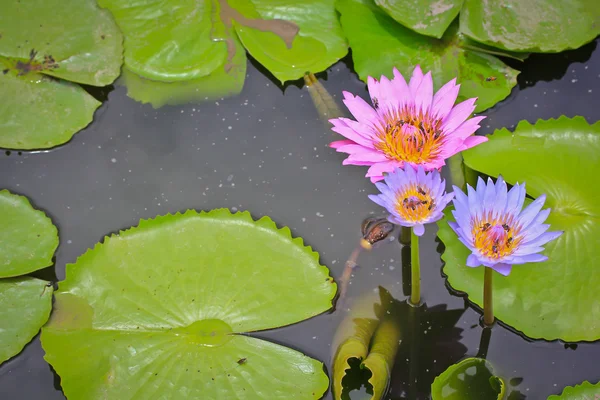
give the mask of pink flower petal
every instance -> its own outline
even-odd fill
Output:
[[[386,77],[382,75],[380,82],[380,109],[381,115],[394,115],[399,108],[398,93],[395,88],[392,82]],[[382,122],[383,125],[383,119]]]
[[[447,83],[434,95],[432,107],[432,116],[436,118],[443,119],[446,117],[451,110],[455,102],[459,92],[460,86],[455,84],[456,80],[457,79],[453,79]]]
[[[488,137],[479,135],[474,135],[465,139],[464,144],[463,142],[464,149],[461,149],[461,151],[464,150],[471,148],[477,145],[485,142],[488,141]]]
[[[485,116],[474,117],[469,119],[464,122],[450,133],[453,137],[464,139],[471,135],[480,127],[479,122],[486,118]]]
[[[421,69],[419,65],[417,65],[414,70],[412,76],[408,85],[412,100],[416,97],[418,87],[419,87],[423,78],[423,74]]]
[[[350,140],[341,140],[339,141],[335,141],[330,143],[329,146],[330,148],[337,149],[343,146],[351,144],[356,144],[354,141]]]
[[[412,101],[410,95],[410,91],[406,82],[402,74],[394,67],[393,72],[394,77],[391,82],[392,86],[392,91],[396,93],[396,98],[398,102],[398,108],[401,109]]]
[[[347,158],[344,162],[351,164],[356,161],[373,163],[388,161],[388,160],[384,153],[378,151],[370,150],[358,145],[348,145],[341,148],[337,150],[340,152],[345,152],[351,155]]]
[[[345,104],[357,121],[361,122],[365,122],[371,125],[376,125],[380,119],[378,114],[365,100],[358,96],[355,96],[348,92],[343,91],[344,97],[343,103]]]
[[[416,113],[420,111],[425,115],[429,113],[430,107],[432,102],[433,92],[433,83],[430,71],[422,78],[421,82],[416,91],[414,99],[415,99],[415,105]]]
[[[373,104],[375,104],[375,99],[377,99],[377,101],[381,101],[380,87],[380,83],[374,78],[370,76],[369,76],[367,80],[367,84],[369,93]]]
[[[372,182],[376,182],[383,179],[383,173],[387,172],[391,172],[397,167],[402,167],[404,163],[394,160],[390,160],[392,161],[382,162],[372,165],[367,172],[366,177],[370,177]]]
[[[442,128],[446,133],[451,132],[463,123],[475,109],[475,105],[476,98],[471,98],[460,103],[454,107],[442,122]]]
[[[336,132],[349,139],[357,143],[366,147],[373,148],[373,143],[370,137],[366,137],[361,131],[361,129],[353,129],[349,124],[361,126],[354,121],[348,120],[344,118],[340,118],[331,120],[334,125],[331,129]]]

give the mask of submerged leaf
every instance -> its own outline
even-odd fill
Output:
[[[329,125],[329,120],[333,118],[342,117],[344,114],[333,97],[331,95],[312,73],[307,73],[304,77],[305,85],[310,95],[314,105],[319,115],[319,117]]]
[[[457,16],[463,3],[463,0],[417,0],[403,1],[399,2],[395,0],[375,0],[376,4],[380,6],[387,13],[398,22],[408,28],[418,33],[440,39],[448,27]]]
[[[65,81],[101,86],[110,84],[119,76],[122,59],[122,36],[108,12],[99,9],[95,0],[67,0],[25,1],[7,0],[0,15],[0,96],[3,100],[0,109],[0,147],[27,150],[53,147],[67,142],[73,135],[91,122],[94,112],[100,103],[80,87]]]
[[[52,265],[52,258],[59,242],[57,229],[44,212],[34,209],[26,197],[10,193],[8,190],[0,190],[0,278],[18,276]]]
[[[330,308],[336,288],[325,267],[319,264],[317,255],[298,238],[291,238],[289,228],[280,229],[266,216],[255,222],[248,213],[230,214],[228,210],[221,209],[205,213],[189,212],[141,221],[138,226],[109,237],[67,267],[67,279],[59,284],[53,316],[42,331],[42,343],[48,360],[59,374],[64,392],[69,399],[117,398],[121,399],[174,397],[189,398],[220,398],[319,399],[329,385],[321,363],[291,349],[239,334],[291,324],[316,315]]]
[[[547,400],[596,400],[596,398],[600,397],[600,382],[593,384],[587,381],[585,381],[580,384],[573,386],[565,387],[563,391],[560,395],[552,395],[547,398]]]
[[[451,366],[434,380],[432,387],[432,400],[501,400],[504,398],[505,388],[504,382],[500,377],[494,376],[492,366],[486,360],[479,358],[468,358]]]
[[[19,353],[24,347],[36,334],[49,317],[52,305],[52,296],[53,288],[45,281],[29,277],[0,279],[0,364]]]
[[[425,71],[432,71],[435,89],[439,89],[443,84],[456,77],[461,86],[458,101],[478,96],[476,112],[487,109],[508,96],[515,85],[518,72],[490,54],[461,47],[463,42],[457,32],[458,28],[457,23],[452,24],[441,39],[437,39],[420,35],[399,24],[386,14],[370,0],[340,0],[335,4],[341,15],[341,23],[351,46],[355,70],[364,82],[369,75],[378,79],[382,75],[392,78],[392,68],[396,67],[408,79],[417,63]]]
[[[342,381],[351,367],[351,360],[356,359],[361,361],[360,367],[367,369],[372,373],[368,381],[373,390],[372,399],[377,400],[382,398],[388,386],[396,353],[398,349],[401,334],[398,313],[393,310],[394,299],[381,287],[379,296],[369,295],[359,300],[356,306],[352,308],[349,315],[344,319],[338,328],[334,342],[335,353],[333,357],[333,393],[336,400],[341,399],[343,391]]]
[[[570,1],[556,0],[512,0],[494,1],[466,0],[460,15],[460,31],[475,40],[492,46],[513,51],[552,52],[558,52],[569,49],[575,49],[591,41],[600,34],[600,9],[597,0],[574,0]]]
[[[595,173],[600,169],[600,123],[589,125],[581,116],[571,119],[563,117],[556,120],[540,121],[533,125],[525,121],[520,122],[513,133],[505,129],[497,130],[487,142],[463,153],[465,164],[470,168],[495,177],[501,174],[508,183],[526,182],[528,194],[535,198],[544,193],[548,196],[545,205],[552,210],[546,223],[551,225],[549,231],[564,230],[564,235],[547,244],[544,254],[550,258],[547,262],[514,266],[509,276],[493,280],[494,312],[497,318],[532,338],[550,340],[561,339],[569,342],[598,340],[600,335],[600,309],[594,306],[597,302],[597,289],[600,285],[600,275],[594,272],[600,268],[600,257],[597,251],[600,246],[600,207],[597,200],[600,196],[600,186],[589,183],[596,181]],[[468,268],[465,263],[469,252],[448,225],[448,218],[439,221],[439,236],[446,246],[442,257],[445,262],[444,270],[452,287],[469,295],[469,300],[482,306],[483,268]]]

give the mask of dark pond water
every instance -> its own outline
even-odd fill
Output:
[[[245,88],[239,97],[206,103],[155,109],[129,99],[121,86],[108,93],[108,99],[95,115],[95,121],[66,145],[48,152],[0,154],[0,187],[28,196],[36,206],[48,212],[60,230],[60,245],[56,254],[55,277],[65,279],[65,266],[109,233],[138,224],[139,219],[191,208],[206,210],[221,207],[249,211],[256,217],[269,214],[279,225],[286,225],[317,250],[335,278],[340,276],[346,259],[358,243],[362,219],[381,210],[366,197],[375,189],[363,176],[367,168],[341,165],[343,156],[326,147],[329,142],[338,138],[318,117],[308,93],[297,85],[288,85],[284,91],[260,71],[250,65]],[[411,385],[408,365],[412,344],[406,339],[396,360],[389,399],[426,398],[433,378],[462,357],[478,355],[482,331],[478,312],[446,288],[441,272],[441,244],[436,239],[435,226],[429,226],[421,244],[422,292],[428,311],[421,315],[419,329],[429,332],[419,344],[419,368]],[[600,51],[594,42],[578,50],[557,55],[534,56],[519,67],[523,72],[510,98],[484,113],[487,117],[480,132],[491,133],[495,128],[514,127],[522,118],[532,122],[553,117],[582,115],[594,123],[600,116]],[[599,381],[600,342],[570,345],[560,342],[528,341],[499,324],[493,330],[486,353],[498,373],[511,381],[512,399],[542,399],[582,380]],[[57,378],[44,360],[38,337],[20,355],[0,366],[0,399],[64,399]],[[407,297],[402,277],[402,249],[398,241],[389,241],[369,253],[363,253],[348,293],[351,298],[385,287],[398,301]],[[328,372],[332,338],[340,318],[340,312],[325,315],[288,327],[258,335],[290,346],[325,362]],[[328,70],[323,85],[338,98],[343,89],[366,96],[366,89],[347,64],[340,62]],[[51,268],[43,272],[48,279],[54,273]]]

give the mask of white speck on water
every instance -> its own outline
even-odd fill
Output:
[[[233,180],[234,175],[232,174],[231,174],[227,177],[227,181],[230,182]]]
[[[571,82],[573,83],[575,83],[579,80],[575,79],[572,79]]]
[[[308,169],[307,166],[303,166],[302,168],[303,170],[307,170]]]
[[[592,89],[588,89],[588,93],[592,93]]]
[[[538,106],[538,104],[534,104],[534,108],[537,108]]]
[[[228,130],[232,130],[232,126],[228,126]]]
[[[302,222],[306,222],[306,218],[303,217],[302,220]]]
[[[395,270],[395,266],[391,265],[389,267],[390,272],[391,271]]]
[[[71,240],[67,240],[67,244],[72,244],[72,241]]]
[[[112,158],[111,161],[112,163],[116,163],[117,161],[117,159],[116,158]]]
[[[318,217],[322,217],[321,218],[325,216],[319,212],[316,212],[316,216]]]

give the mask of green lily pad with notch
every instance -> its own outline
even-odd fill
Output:
[[[12,277],[26,274],[51,265],[54,253],[59,243],[58,232],[51,219],[42,211],[34,209],[26,197],[10,193],[8,190],[0,190],[0,278]]]
[[[379,400],[384,396],[389,384],[395,357],[401,340],[400,317],[394,305],[395,301],[387,291],[380,287],[379,293],[366,295],[359,299],[337,329],[334,341],[333,368],[333,382],[332,389],[335,400],[345,398],[343,382],[350,371],[353,360],[359,360],[360,368],[368,370],[371,374],[366,383],[372,390],[372,400]]]
[[[503,379],[494,375],[492,365],[484,359],[478,358],[468,358],[451,366],[433,381],[431,395],[433,400],[503,400],[505,392],[505,385]]]
[[[409,1],[385,0],[375,0],[376,4],[395,20],[406,27],[420,34],[437,38],[441,38],[446,30],[458,15],[461,9],[464,0],[413,0]]]
[[[570,387],[572,386],[565,387],[563,391],[560,395],[552,395],[547,398],[547,400],[597,400],[597,398],[600,398],[600,383],[593,384],[587,381],[585,381],[580,384]]]
[[[40,328],[48,319],[52,306],[52,296],[53,288],[45,281],[29,277],[18,277],[14,278],[0,279],[0,364],[21,352],[25,345],[36,335]]]
[[[209,96],[222,96],[241,92],[247,60],[244,47],[281,82],[301,78],[307,70],[320,72],[347,54],[348,46],[340,26],[332,0],[312,0],[299,3],[289,0],[268,1],[264,0],[194,0],[174,1],[143,0],[134,2],[130,0],[99,0],[99,4],[111,11],[125,36],[125,66],[129,72],[149,81],[188,84],[202,92],[210,92]],[[184,102],[190,96],[175,87],[172,102]],[[213,91],[222,79],[224,83],[221,93]],[[210,77],[209,87],[200,79]],[[197,98],[202,99],[206,96],[199,93]],[[165,89],[162,85],[153,91]]]
[[[489,141],[463,153],[465,166],[496,178],[500,173],[508,183],[526,182],[528,195],[535,198],[544,193],[548,196],[544,207],[553,209],[546,222],[551,225],[550,230],[563,230],[564,234],[546,245],[544,254],[550,258],[547,262],[516,265],[507,278],[496,274],[493,281],[494,313],[498,319],[532,338],[550,340],[561,339],[568,342],[593,341],[600,338],[600,310],[596,306],[600,277],[596,272],[600,267],[600,256],[596,250],[600,247],[600,186],[592,184],[597,180],[595,174],[600,168],[600,122],[590,125],[582,117],[568,118],[564,117],[554,120],[541,120],[533,125],[525,121],[520,122],[513,133],[504,128],[489,136]],[[451,286],[458,291],[466,292],[472,302],[482,306],[483,268],[466,268],[467,249],[448,225],[451,214],[447,210],[445,219],[440,220],[438,235],[446,246],[442,258],[445,262],[444,271]]]
[[[466,0],[460,15],[460,31],[475,40],[492,46],[512,51],[543,52],[558,52],[570,49],[575,49],[595,39],[600,33],[600,8],[596,0],[573,0],[569,1],[555,0],[531,0],[523,1],[519,0],[495,1]]]
[[[70,82],[99,86],[109,85],[119,76],[122,59],[122,35],[108,12],[99,8],[94,0],[68,0],[28,1],[7,0],[0,15],[0,97],[4,98],[0,113],[0,147],[27,150],[52,147],[65,143],[78,131],[88,125],[100,103],[79,86]]]
[[[351,46],[355,69],[361,80],[366,81],[369,75],[378,79],[382,75],[392,78],[392,70],[395,66],[408,80],[417,64],[426,72],[431,70],[436,90],[455,77],[461,85],[458,101],[478,96],[476,112],[484,111],[508,96],[516,83],[517,71],[509,67],[497,58],[484,52],[461,47],[462,40],[458,33],[458,26],[456,22],[450,25],[441,40],[421,35],[399,24],[374,4],[372,0],[337,0],[336,6],[341,15],[341,24]]]
[[[288,228],[278,229],[273,221],[266,216],[255,222],[248,212],[232,214],[224,208],[207,212],[188,211],[184,214],[169,215],[141,221],[138,226],[107,238],[66,267],[67,279],[59,284],[55,297],[55,309],[41,336],[46,359],[58,373],[65,394],[70,400],[109,398],[219,398],[320,399],[329,386],[322,362],[310,358],[297,351],[242,334],[296,323],[330,309],[337,288],[325,267],[319,264],[318,255],[299,238],[292,238]]]

